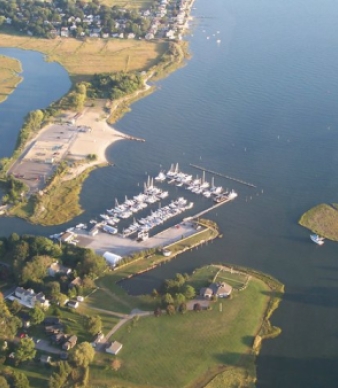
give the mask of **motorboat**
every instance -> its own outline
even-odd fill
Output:
[[[324,244],[324,238],[319,236],[320,235],[315,234],[311,234],[310,237],[312,241],[318,245],[320,245],[320,246]]]

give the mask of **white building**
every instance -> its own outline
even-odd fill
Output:
[[[38,303],[41,307],[41,308],[45,309],[49,308],[50,304],[49,300],[45,298],[45,295],[41,292],[36,294],[33,289],[25,289],[21,287],[17,287],[14,292],[14,293],[15,294],[8,298],[11,300],[16,300],[21,304],[29,308],[34,308],[35,304]]]
[[[122,260],[122,257],[118,255],[112,253],[108,251],[106,251],[103,255],[108,265],[115,267],[120,260]]]

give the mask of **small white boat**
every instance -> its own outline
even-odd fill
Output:
[[[324,238],[319,236],[320,235],[315,234],[311,234],[310,237],[312,241],[318,245],[320,245],[320,246],[324,244]]]

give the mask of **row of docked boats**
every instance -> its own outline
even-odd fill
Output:
[[[155,211],[152,210],[150,215],[147,216],[138,220],[134,219],[134,221],[128,228],[124,229],[122,234],[125,237],[137,232],[142,232],[140,233],[148,232],[155,227],[160,225],[169,219],[193,207],[193,202],[189,202],[183,197],[179,197],[176,201],[171,201],[167,206],[161,207]]]
[[[205,178],[205,172],[204,170],[202,178],[197,177],[195,178],[191,175],[185,173],[179,170],[178,164],[174,165],[172,164],[168,172],[161,171],[155,178],[155,181],[162,182],[168,180],[168,184],[173,184],[179,187],[183,186],[188,190],[196,194],[201,194],[207,198],[213,198],[214,201],[218,203],[231,200],[237,197],[238,194],[233,190],[229,192],[228,190],[224,190],[222,186],[216,186],[214,177],[212,178],[211,185]]]
[[[116,198],[115,201],[115,207],[111,209],[107,209],[107,214],[100,214],[100,217],[105,221],[102,221],[111,226],[115,226],[121,219],[126,219],[131,217],[131,216],[148,207],[148,205],[153,204],[167,198],[169,194],[168,191],[164,191],[155,186],[153,182],[149,177],[148,182],[144,187],[144,191],[135,196],[131,199],[128,199],[125,195],[125,201],[120,204]]]

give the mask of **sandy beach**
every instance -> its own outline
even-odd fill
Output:
[[[130,136],[124,134],[118,131],[106,122],[107,117],[103,115],[103,111],[102,107],[87,107],[76,120],[76,125],[82,127],[87,127],[88,131],[78,133],[74,142],[70,146],[68,152],[68,159],[72,159],[76,161],[84,160],[89,154],[96,154],[96,160],[76,167],[67,175],[65,179],[71,179],[86,169],[93,166],[108,163],[106,156],[106,149],[115,142],[122,139],[130,139]]]

